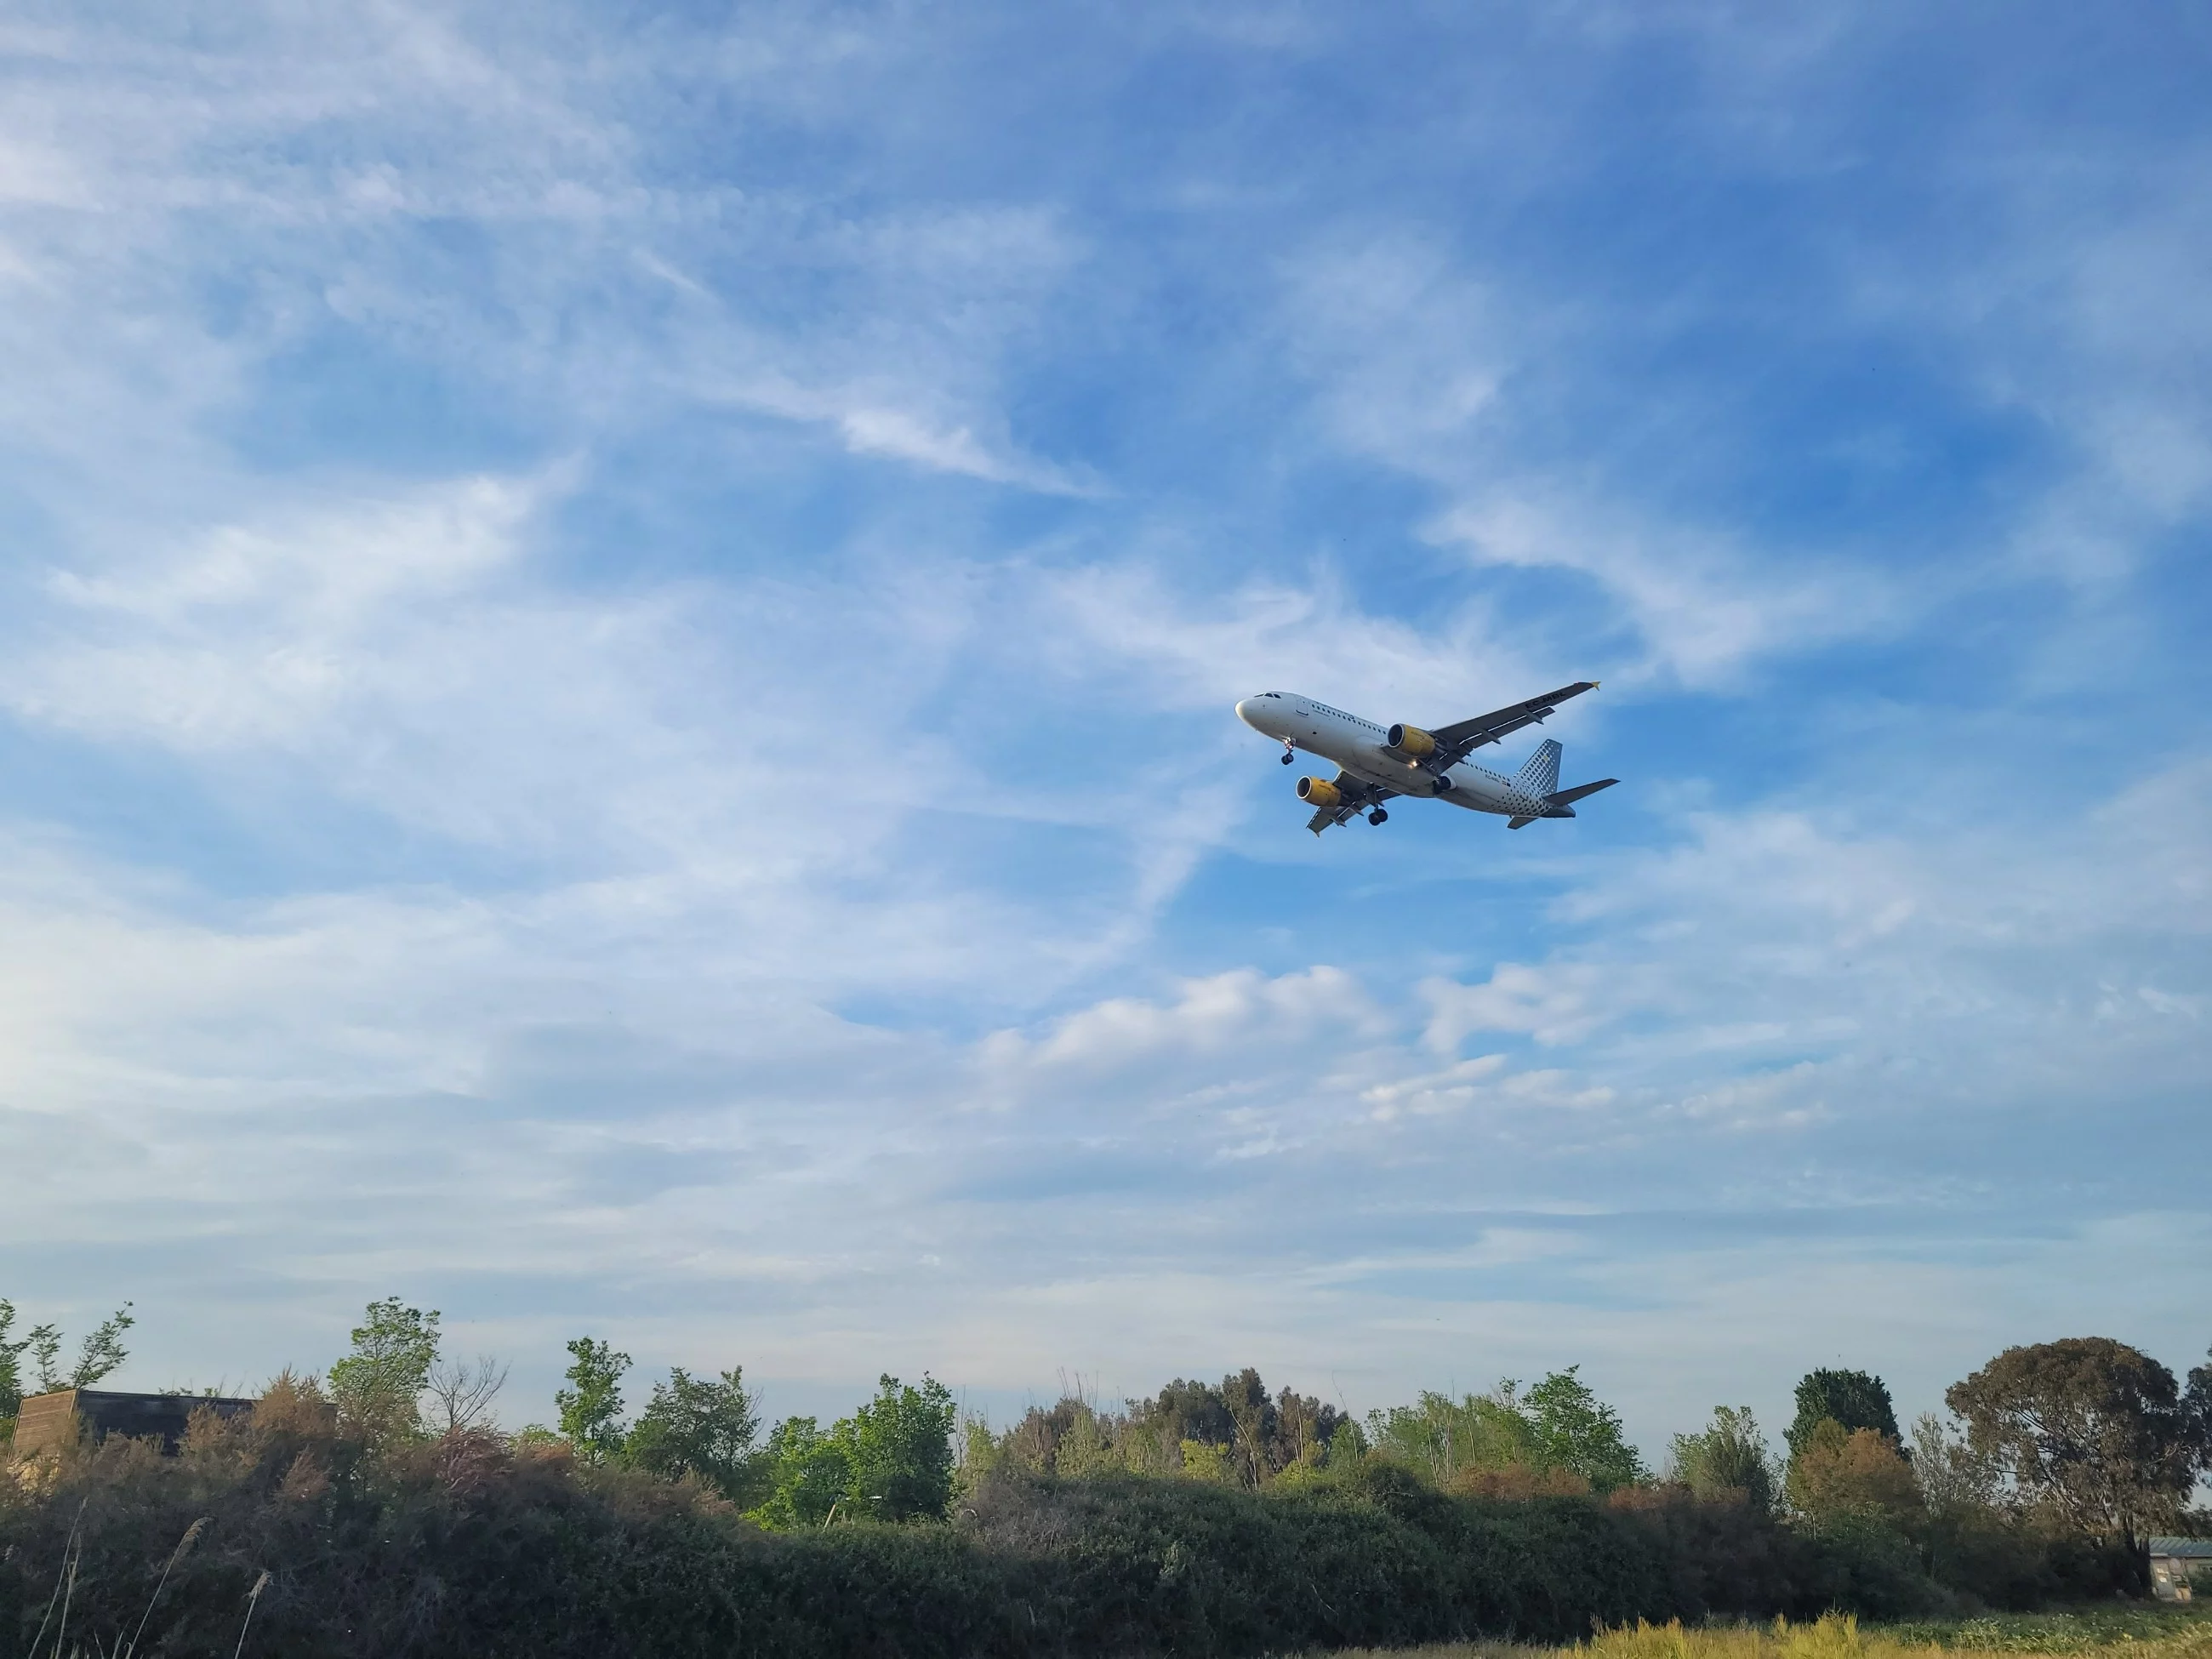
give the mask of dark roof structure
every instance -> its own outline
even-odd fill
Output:
[[[185,1395],[141,1394],[88,1389],[71,1389],[23,1399],[18,1416],[13,1449],[18,1458],[62,1448],[86,1433],[95,1440],[115,1435],[159,1439],[165,1454],[175,1453],[195,1410],[207,1409],[226,1418],[251,1412],[257,1402],[250,1399]]]

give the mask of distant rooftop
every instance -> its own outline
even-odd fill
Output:
[[[250,1399],[186,1395],[158,1395],[87,1389],[70,1389],[25,1398],[21,1404],[14,1442],[14,1454],[20,1458],[68,1444],[88,1430],[95,1439],[114,1435],[159,1439],[165,1452],[176,1451],[194,1411],[205,1407],[225,1418],[251,1411],[257,1402]]]

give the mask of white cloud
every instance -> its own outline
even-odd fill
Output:
[[[1480,606],[1470,606],[1442,628],[1427,629],[1361,609],[1326,564],[1297,580],[1255,580],[1220,594],[1164,576],[1159,562],[1141,558],[1091,564],[1042,578],[1035,602],[1036,626],[1054,629],[1052,665],[1062,673],[1108,674],[1150,708],[1226,709],[1247,696],[1266,689],[1301,689],[1394,719],[1409,707],[1431,720],[1457,718],[1526,696],[1542,672]],[[1066,650],[1069,635],[1089,648],[1079,655]]]
[[[87,575],[64,569],[52,577],[48,590],[71,617],[71,642],[31,652],[0,672],[0,696],[22,717],[102,738],[152,738],[190,750],[270,742],[291,746],[324,728],[345,705],[399,690],[372,684],[390,664],[380,659],[379,639],[402,616],[449,605],[508,564],[542,489],[527,482],[474,478],[386,501],[357,501],[295,513],[269,523],[218,526],[167,557],[142,556],[127,568]],[[432,670],[430,663],[408,664],[410,680]]]
[[[1686,529],[1618,510],[1604,513],[1548,502],[1507,489],[1480,492],[1440,514],[1427,532],[1438,542],[1462,549],[1476,564],[1572,570],[1605,588],[1645,643],[1652,660],[1647,667],[1693,687],[1727,684],[1749,662],[1807,649],[1830,640],[1877,630],[1893,616],[1894,597],[1865,571],[1825,571],[1814,563],[1751,555],[1719,533]]]
[[[1608,1018],[1618,1018],[1624,1010],[1613,998],[1602,1007],[1595,996],[1604,975],[1591,964],[1566,963],[1539,968],[1508,962],[1496,966],[1486,983],[1472,986],[1431,979],[1420,987],[1432,1008],[1425,1040],[1443,1053],[1454,1051],[1468,1034],[1485,1031],[1522,1031],[1547,1046],[1577,1041]]]
[[[1675,1109],[1692,1120],[1711,1120],[1734,1129],[1802,1129],[1830,1115],[1825,1100],[1814,1092],[1820,1087],[1820,1068],[1808,1060],[1790,1067],[1726,1083],[1686,1097]]]
[[[140,489],[191,490],[222,458],[205,426],[250,404],[272,358],[334,343],[387,354],[398,373],[468,379],[476,397],[570,445],[649,424],[671,410],[727,404],[824,428],[851,453],[1025,489],[1086,495],[1099,487],[1085,472],[1030,458],[1010,430],[1001,387],[1007,357],[1084,252],[1047,210],[1019,204],[896,202],[870,214],[768,179],[672,176],[639,133],[632,99],[664,93],[669,67],[641,44],[599,41],[580,19],[542,15],[534,31],[499,30],[496,51],[468,11],[396,4],[344,22],[276,9],[212,40],[62,27],[13,64],[0,131],[0,282],[9,300],[0,337],[16,396],[0,395],[0,428],[25,452],[60,459],[70,477],[25,481],[55,499],[118,443],[136,449]],[[693,45],[757,99],[757,119],[785,118],[779,100],[882,69],[864,40],[766,12]]]
[[[1070,1068],[1095,1073],[1152,1059],[1164,1050],[1212,1054],[1249,1048],[1289,1035],[1308,1043],[1375,1027],[1377,1012],[1357,984],[1340,970],[1322,967],[1271,981],[1248,968],[1187,983],[1175,1001],[1166,1005],[1121,997],[1092,1006],[1057,1023],[1048,1036],[1031,1043],[1011,1033],[998,1034],[986,1052],[989,1061],[1048,1071]]]
[[[1573,351],[1572,330],[1542,298],[1490,293],[1464,264],[1424,243],[1364,237],[1311,253],[1288,276],[1285,326],[1336,444],[1429,483],[1445,502],[1422,533],[1482,567],[1565,570],[1589,579],[1641,647],[1624,667],[1698,686],[1728,684],[1748,664],[1831,640],[1893,628],[1901,599],[1884,576],[1802,551],[1743,547],[1737,538],[1522,459],[1517,447],[1521,408],[1546,354]],[[1613,659],[1620,649],[1578,605],[1572,620],[1548,631]],[[1524,621],[1519,633],[1542,638]]]

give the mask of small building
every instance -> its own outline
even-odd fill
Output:
[[[209,1408],[225,1419],[251,1412],[257,1402],[248,1399],[183,1395],[142,1394],[78,1389],[24,1398],[19,1408],[13,1450],[19,1458],[72,1444],[82,1435],[99,1440],[112,1435],[158,1438],[166,1455],[176,1453],[194,1411]]]
[[[2148,1540],[2152,1592],[2159,1601],[2187,1602],[2192,1600],[2192,1581],[2212,1591],[2212,1539],[2158,1536]]]

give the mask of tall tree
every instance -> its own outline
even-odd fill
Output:
[[[1762,1510],[1772,1508],[1776,1487],[1773,1463],[1767,1445],[1749,1407],[1717,1407],[1709,1427],[1697,1434],[1674,1436],[1671,1446],[1673,1478],[1688,1486],[1699,1498],[1714,1499],[1739,1492],[1748,1503]]]
[[[1912,1431],[1912,1466],[1926,1505],[1936,1513],[1984,1510],[1996,1500],[2002,1475],[1991,1456],[1976,1449],[1966,1436],[1932,1413],[1923,1413],[1915,1421]]]
[[[832,1437],[848,1459],[851,1473],[846,1502],[850,1511],[895,1521],[943,1516],[951,1493],[953,1455],[951,1438],[957,1413],[950,1392],[927,1375],[918,1389],[886,1374],[880,1377],[878,1395],[833,1428]]]
[[[1487,1395],[1468,1395],[1458,1400],[1431,1391],[1423,1391],[1413,1406],[1371,1411],[1367,1419],[1368,1438],[1379,1451],[1423,1470],[1441,1484],[1468,1470],[1498,1470],[1533,1462],[1535,1429],[1520,1406],[1517,1383],[1507,1379]]]
[[[351,1331],[351,1352],[330,1369],[331,1395],[343,1430],[374,1447],[415,1438],[421,1434],[420,1401],[439,1355],[441,1314],[403,1305],[395,1297],[368,1304],[363,1325]]]
[[[1889,1391],[1880,1377],[1863,1371],[1824,1369],[1813,1370],[1802,1378],[1796,1389],[1796,1413],[1785,1437],[1792,1460],[1806,1450],[1820,1422],[1833,1421],[1846,1431],[1869,1428],[1897,1444],[1902,1441]]]
[[[128,1358],[128,1352],[123,1344],[123,1336],[136,1322],[129,1310],[133,1305],[127,1302],[82,1340],[78,1358],[68,1377],[70,1388],[90,1388],[122,1367]]]
[[[1233,1425],[1232,1455],[1242,1485],[1256,1490],[1273,1471],[1272,1452],[1278,1425],[1276,1409],[1256,1369],[1247,1367],[1240,1373],[1224,1376],[1218,1393]]]
[[[1577,1365],[1544,1377],[1521,1399],[1522,1408],[1533,1430],[1533,1461],[1538,1467],[1568,1469],[1585,1479],[1600,1493],[1643,1480],[1645,1473],[1636,1449],[1626,1443],[1619,1415],[1578,1378]]]
[[[1339,1430],[1349,1421],[1337,1406],[1322,1403],[1316,1397],[1300,1395],[1287,1384],[1277,1395],[1274,1413],[1274,1439],[1270,1459],[1278,1471],[1302,1464],[1318,1464],[1326,1461]]]
[[[1178,1378],[1164,1387],[1143,1414],[1147,1420],[1156,1422],[1162,1434],[1173,1441],[1193,1440],[1222,1446],[1232,1443],[1236,1432],[1235,1421],[1219,1390],[1206,1383]]]
[[[0,1419],[12,1419],[17,1415],[22,1396],[21,1356],[30,1346],[30,1338],[9,1340],[17,1312],[11,1302],[0,1298]]]
[[[742,1383],[742,1368],[734,1368],[716,1377],[693,1377],[678,1366],[665,1384],[655,1383],[648,1402],[629,1432],[623,1449],[624,1459],[633,1466],[670,1480],[693,1474],[734,1503],[745,1504],[755,1500],[759,1459],[756,1446],[760,1421],[750,1395]]]
[[[64,1386],[64,1378],[59,1368],[59,1356],[62,1340],[59,1327],[52,1322],[32,1327],[27,1334],[27,1346],[33,1358],[40,1394],[56,1392]]]
[[[573,1361],[564,1375],[572,1386],[555,1392],[560,1428],[584,1462],[599,1463],[620,1452],[626,1435],[620,1420],[623,1405],[619,1382],[632,1363],[629,1355],[612,1350],[611,1344],[584,1336],[565,1344]]]
[[[813,1417],[793,1417],[781,1421],[771,1432],[763,1452],[768,1496],[750,1516],[763,1526],[780,1530],[823,1526],[840,1510],[853,1483],[853,1465],[846,1450],[833,1436],[823,1432]]]
[[[2184,1404],[2190,1433],[2195,1443],[2200,1471],[2212,1475],[2212,1351],[2209,1351],[2206,1363],[2192,1369],[2189,1374]]]
[[[1790,1468],[1788,1493],[1798,1510],[1819,1522],[1849,1516],[1881,1521],[1902,1528],[1923,1511],[1922,1496],[1912,1469],[1893,1439],[1869,1427],[1845,1431],[1834,1419],[1823,1419]]]
[[[2130,1542],[2176,1517],[2194,1483],[2202,1452],[2186,1405],[2171,1370],[2138,1351],[2109,1338],[2084,1338],[2008,1349],[1946,1392],[1948,1405],[1966,1425],[1971,1446],[1996,1462],[2022,1500],[2048,1506],[2085,1534]]]
[[[495,1400],[505,1386],[508,1368],[489,1355],[480,1355],[473,1361],[448,1361],[441,1358],[432,1367],[427,1377],[427,1391],[432,1403],[429,1427],[432,1432],[441,1435],[458,1435],[490,1425]]]

